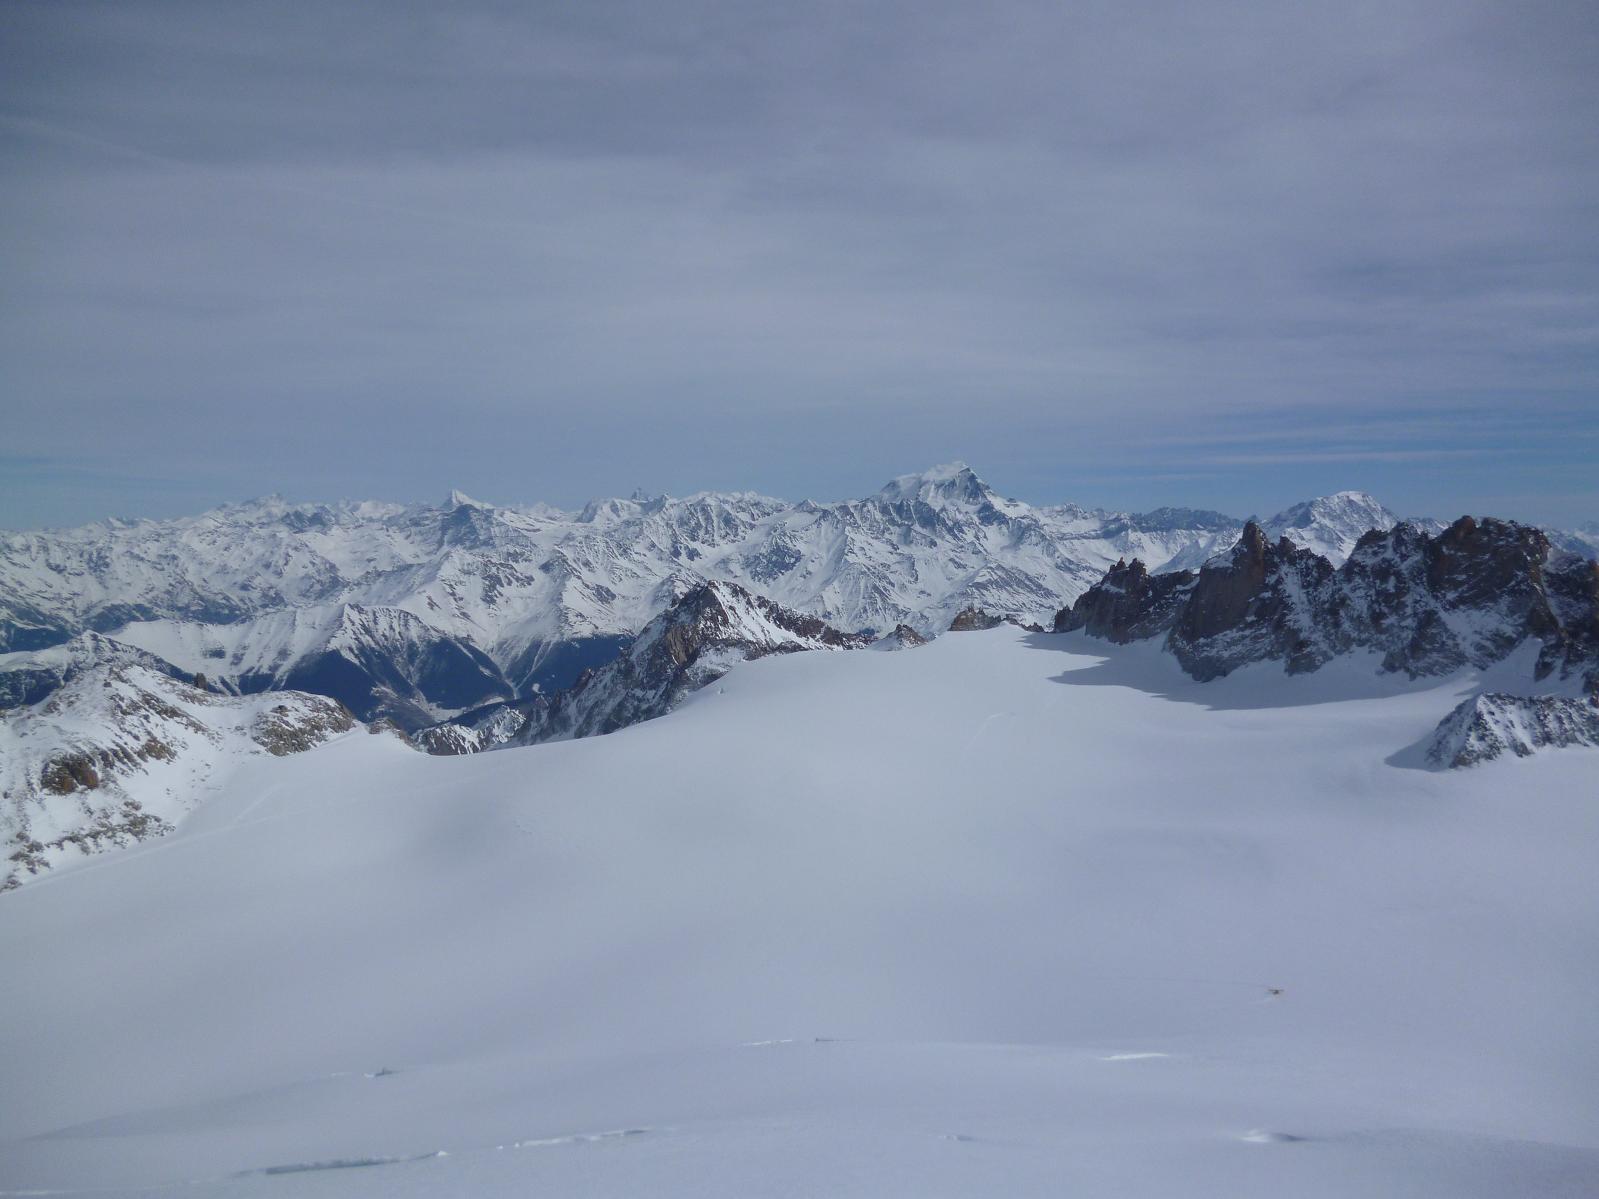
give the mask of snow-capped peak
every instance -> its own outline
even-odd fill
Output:
[[[996,495],[965,463],[953,462],[897,478],[879,492],[837,502],[793,504],[744,492],[705,492],[681,498],[597,499],[575,514],[542,507],[482,505],[459,492],[424,503],[280,504],[118,528],[93,527],[56,534],[22,533],[0,538],[0,651],[33,649],[67,640],[89,627],[113,632],[127,622],[166,619],[225,625],[297,609],[344,603],[370,608],[404,608],[437,630],[486,652],[521,689],[528,662],[545,662],[556,647],[584,639],[630,639],[694,582],[722,578],[844,629],[887,630],[902,622],[925,633],[946,628],[957,611],[972,605],[1042,623],[1096,581],[1120,557],[1140,557],[1151,570],[1196,565],[1236,539],[1240,523],[1212,514],[1166,513],[1157,521],[1073,507],[1037,508]],[[563,673],[544,684],[564,688],[575,678]]]
[[[445,502],[442,506],[447,509],[453,509],[461,507],[491,508],[493,506],[477,500],[458,489],[452,489]]]
[[[919,501],[936,506],[950,503],[979,504],[994,497],[994,493],[965,462],[956,461],[932,467],[922,472],[898,476],[883,487],[877,495],[886,502]]]
[[[1294,544],[1321,554],[1337,565],[1345,560],[1361,536],[1371,530],[1387,531],[1400,522],[1400,518],[1367,492],[1355,490],[1347,490],[1295,504],[1264,523],[1263,528],[1272,540],[1285,536]]]
[[[1369,493],[1358,490],[1344,490],[1296,504],[1274,517],[1271,523],[1295,527],[1308,527],[1319,521],[1347,519],[1387,519],[1392,523],[1397,523],[1397,517]]]

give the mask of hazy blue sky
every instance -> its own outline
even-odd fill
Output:
[[[298,498],[432,498],[456,486],[490,500],[578,503],[597,493],[747,487],[797,498],[863,494],[891,475],[960,456],[1004,492],[1032,500],[1270,512],[1308,494],[1362,486],[1406,513],[1495,512],[1559,524],[1599,518],[1599,5],[1590,0],[1179,3],[672,2],[376,4],[3,1],[0,20],[0,526],[75,522],[106,514],[173,514],[273,490]]]

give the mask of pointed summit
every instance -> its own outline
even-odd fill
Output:
[[[888,483],[879,491],[878,498],[886,502],[919,501],[936,507],[951,504],[977,505],[995,498],[990,488],[965,462],[956,461],[932,467],[922,472],[899,476]]]
[[[458,489],[452,489],[442,507],[449,509],[453,509],[461,507],[472,507],[484,508],[492,507],[477,500]]]
[[[1361,491],[1343,491],[1294,505],[1265,522],[1265,530],[1274,537],[1285,537],[1294,544],[1321,554],[1337,565],[1346,559],[1362,535],[1373,529],[1385,532],[1399,523],[1399,518],[1368,493]]]

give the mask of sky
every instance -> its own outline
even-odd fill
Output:
[[[1496,514],[1562,526],[1599,518],[1599,7],[1592,0],[1248,2],[640,2],[387,4],[0,0],[0,527],[62,526],[108,515],[176,515],[247,497],[433,499],[455,487],[492,502],[578,505],[594,495],[746,488],[795,499],[864,495],[895,475],[958,457],[1013,497],[1144,510],[1164,503],[1264,514],[1311,495],[1361,487],[1404,514]]]

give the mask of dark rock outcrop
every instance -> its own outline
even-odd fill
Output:
[[[948,631],[953,632],[982,631],[995,628],[1002,624],[1008,624],[1026,631],[1040,633],[1045,631],[1041,625],[1026,621],[1014,614],[995,615],[979,607],[971,606],[959,612],[950,624]]]
[[[1466,767],[1511,754],[1523,758],[1541,749],[1577,746],[1599,747],[1599,699],[1549,696],[1525,697],[1489,692],[1464,701],[1440,723],[1427,748],[1428,763],[1440,768]]]
[[[1571,555],[1550,560],[1550,543],[1540,530],[1508,521],[1463,517],[1435,537],[1407,523],[1362,535],[1342,567],[1283,538],[1274,545],[1252,521],[1230,554],[1207,563],[1196,575],[1186,571],[1150,576],[1139,562],[1115,564],[1097,585],[1056,617],[1056,631],[1081,630],[1117,642],[1162,636],[1187,673],[1201,680],[1216,678],[1252,661],[1281,661],[1290,673],[1314,670],[1334,657],[1358,651],[1379,654],[1383,670],[1418,676],[1440,675],[1467,666],[1488,667],[1531,639],[1541,644],[1534,677],[1578,678],[1590,692],[1599,692],[1599,566]]]
[[[1313,551],[1298,548],[1284,536],[1273,546],[1258,525],[1250,521],[1227,561],[1207,563],[1200,571],[1172,626],[1168,643],[1188,673],[1201,680],[1222,676],[1246,661],[1282,659],[1291,673],[1313,670],[1336,652],[1319,617],[1335,572],[1330,562]]]
[[[873,643],[874,647],[887,650],[895,650],[919,647],[928,643],[927,639],[907,624],[900,623],[890,632]]]
[[[968,607],[960,612],[953,618],[948,631],[953,632],[980,631],[994,628],[1005,622],[1005,617],[988,613],[977,607]]]
[[[1056,616],[1053,627],[1055,632],[1083,631],[1116,643],[1124,643],[1157,635],[1171,627],[1194,585],[1195,572],[1184,570],[1151,576],[1141,560],[1135,558],[1131,563],[1119,559],[1100,582],[1086,592],[1068,609],[1062,609]]]
[[[250,738],[273,756],[285,756],[311,749],[333,736],[354,728],[357,722],[346,708],[335,700],[326,704],[308,709],[303,705],[278,704],[258,716],[250,728]]]

